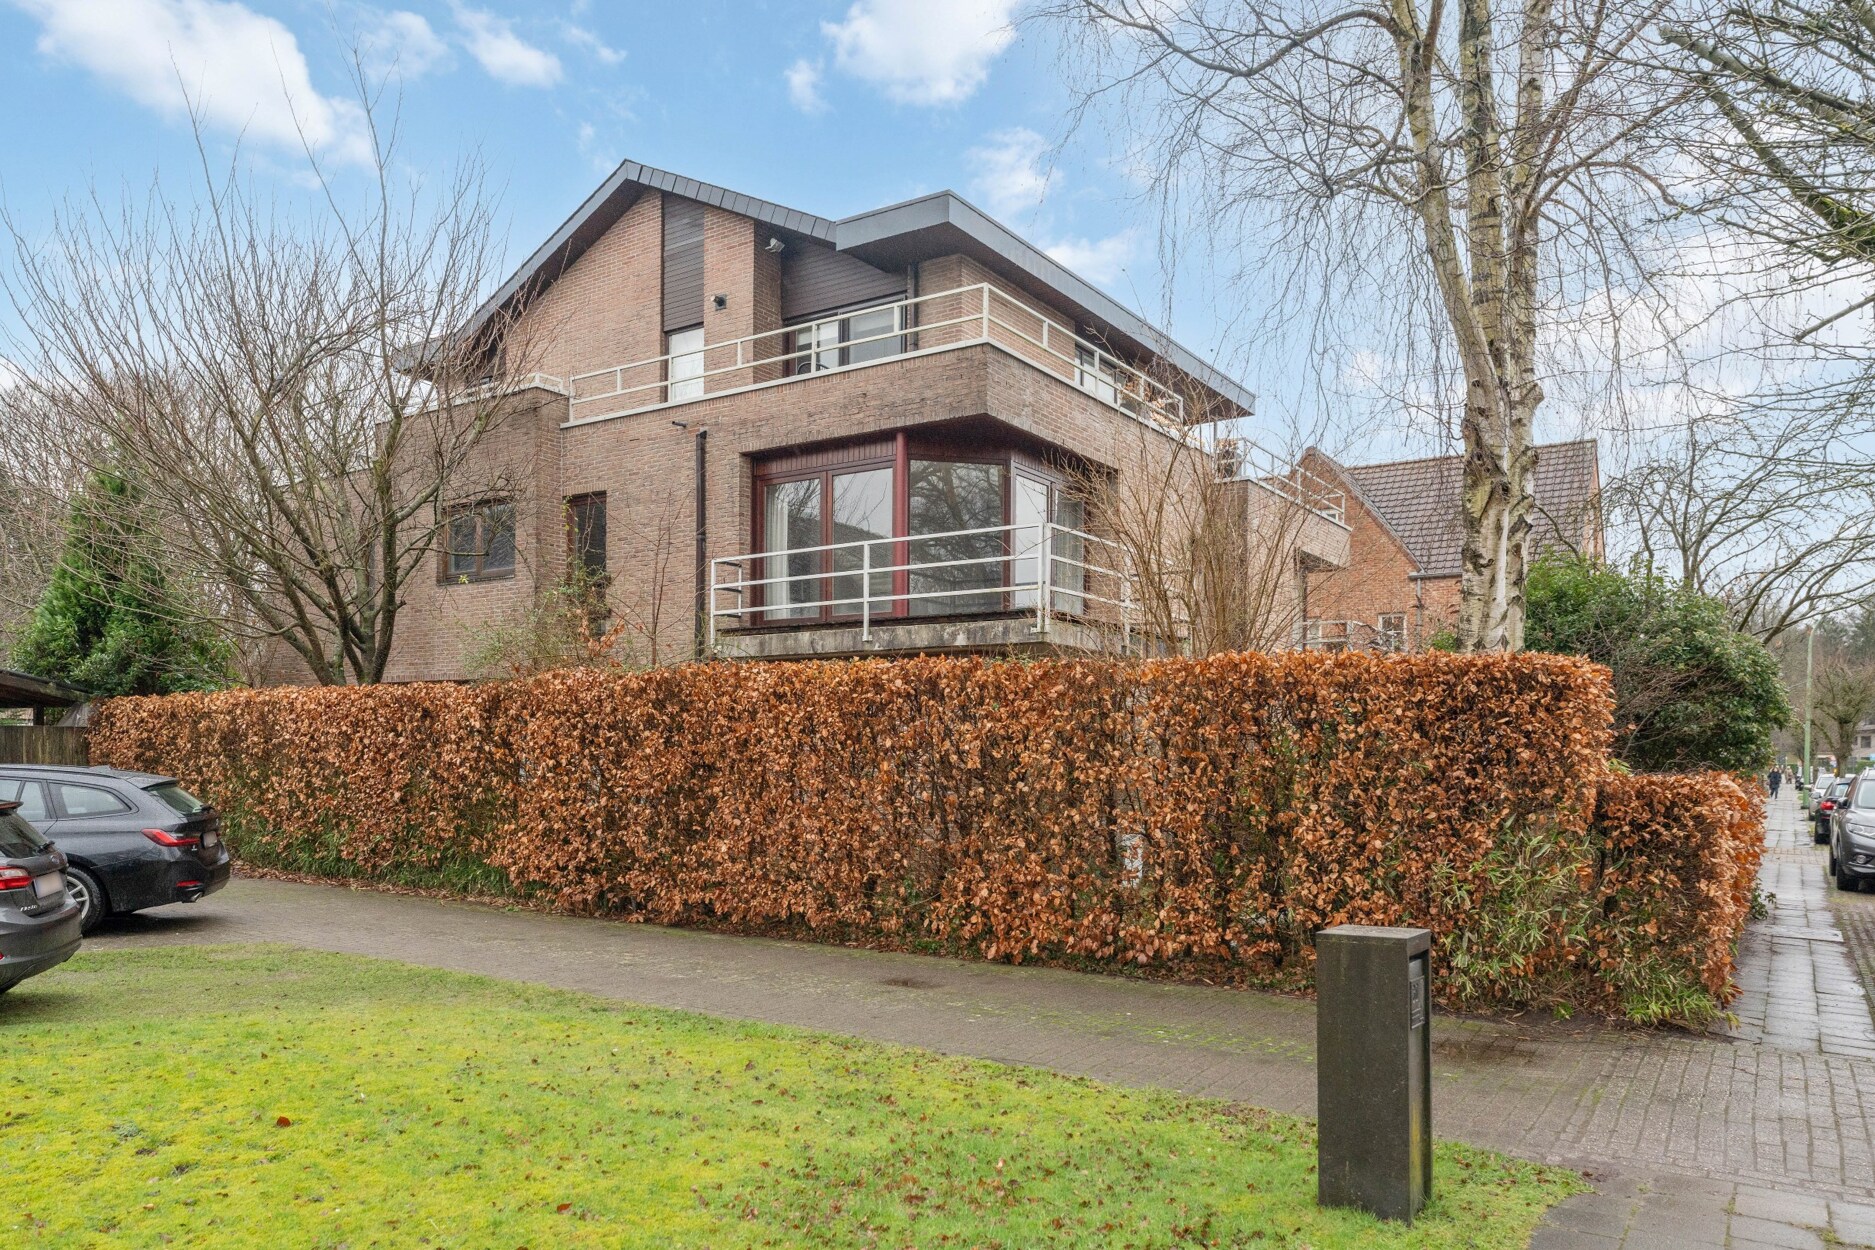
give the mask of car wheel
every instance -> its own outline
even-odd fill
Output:
[[[1846,892],[1860,892],[1860,883],[1850,876],[1844,867],[1839,864],[1835,868],[1834,875],[1835,883],[1839,891]]]
[[[81,933],[90,934],[108,913],[108,900],[96,878],[85,870],[68,866],[66,870],[68,896],[82,907]]]

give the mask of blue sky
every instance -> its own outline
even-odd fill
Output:
[[[186,193],[194,155],[185,112],[191,100],[222,151],[239,141],[251,168],[293,194],[303,131],[341,175],[361,149],[347,58],[354,45],[399,98],[403,161],[442,173],[465,150],[479,151],[501,196],[516,260],[547,235],[620,159],[628,157],[835,218],[945,187],[961,192],[1129,303],[1156,308],[1160,290],[1149,230],[1096,137],[1057,152],[1064,97],[1050,73],[1053,54],[1037,32],[1014,28],[1012,0],[840,0],[834,3],[606,3],[602,1],[365,4],[334,0],[0,0],[0,182],[9,211],[30,228],[64,195],[142,186],[159,170],[169,190]],[[1208,347],[1206,324],[1176,326],[1197,347]]]

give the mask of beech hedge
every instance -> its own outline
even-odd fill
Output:
[[[1606,669],[1563,656],[1234,655],[1194,660],[1025,662],[943,658],[569,671],[492,684],[269,689],[108,700],[93,720],[93,759],[177,776],[224,812],[231,846],[247,862],[334,875],[521,893],[568,911],[1023,961],[1137,967],[1188,977],[1305,985],[1314,930],[1338,923],[1427,925],[1435,934],[1438,983],[1447,1003],[1484,1009],[1543,1005],[1653,1018],[1710,1016],[1730,996],[1732,951],[1750,905],[1763,813],[1757,797],[1726,776],[1622,777],[1608,772],[1611,699]]]

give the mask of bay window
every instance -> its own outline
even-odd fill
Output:
[[[1081,506],[1060,476],[1017,455],[913,449],[902,436],[894,443],[770,462],[757,468],[755,479],[757,593],[750,605],[759,623],[949,616],[1036,609],[1050,524],[1081,528]],[[1049,573],[1052,610],[1080,612],[1085,602],[1084,539],[1056,530]]]

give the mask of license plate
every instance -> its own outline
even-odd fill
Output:
[[[35,877],[33,883],[35,898],[44,899],[64,892],[66,888],[64,874],[56,871]]]
[[[220,838],[218,832],[210,831],[203,834],[201,844],[205,848],[211,848],[220,844]]]

